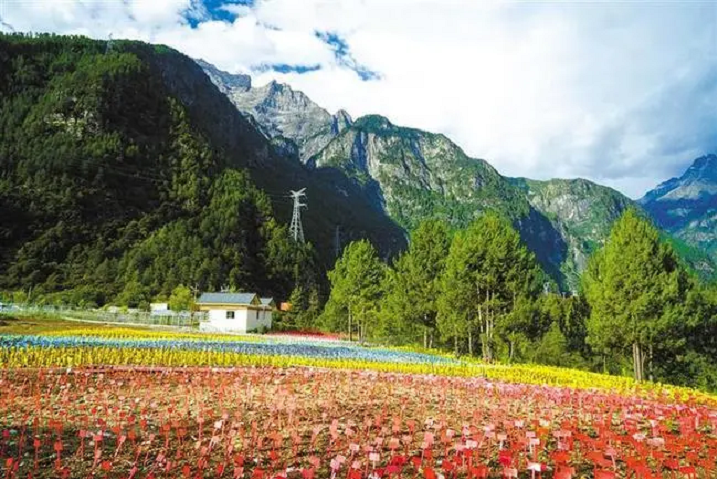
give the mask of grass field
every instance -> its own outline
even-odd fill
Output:
[[[107,326],[42,318],[0,319],[0,477],[235,478],[439,478],[534,478],[717,477],[717,402],[710,396],[691,390],[653,385],[637,385],[628,379],[539,366],[491,366],[459,361],[451,357],[305,337],[212,335],[164,330]]]

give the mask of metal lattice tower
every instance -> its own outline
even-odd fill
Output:
[[[301,190],[295,191],[291,190],[291,196],[294,202],[292,219],[290,227],[290,232],[295,241],[305,242],[304,234],[300,216],[300,211],[302,207],[307,207],[307,204],[301,202],[301,198],[306,196],[305,192],[306,188],[302,188]]]
[[[112,37],[112,33],[111,32],[108,36],[108,41],[107,39],[106,46],[105,55],[109,53],[113,48],[114,46],[114,42]]]

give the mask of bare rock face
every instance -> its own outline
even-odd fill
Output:
[[[524,191],[531,206],[545,217],[559,233],[566,248],[561,270],[568,278],[568,283],[574,285],[579,281],[578,274],[584,270],[591,255],[602,246],[609,235],[612,224],[628,207],[635,206],[634,202],[615,190],[583,179],[556,179],[545,181],[516,178],[511,181]]]
[[[352,124],[352,120],[348,113],[342,110],[332,115],[311,100],[302,92],[293,90],[290,86],[273,81],[265,85],[257,87],[252,86],[251,76],[245,75],[236,75],[224,72],[209,64],[200,60],[198,62],[213,82],[234,104],[244,115],[252,117],[261,127],[266,136],[271,139],[280,136],[285,140],[293,141],[296,145],[300,159],[304,162],[323,148],[338,134]]]
[[[717,259],[717,155],[711,154],[696,159],[683,175],[664,182],[646,194],[640,201],[643,206],[652,216],[659,225],[689,245],[706,251]]]
[[[220,70],[207,62],[200,59],[195,62],[200,66],[222,93],[228,94],[236,90],[240,90],[247,91],[251,89],[251,78],[249,75],[237,74],[231,74]]]

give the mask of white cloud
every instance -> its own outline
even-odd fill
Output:
[[[127,37],[168,44],[233,72],[246,72],[253,66],[266,63],[321,65],[323,69],[306,74],[265,72],[255,79],[258,84],[273,79],[290,83],[330,110],[345,108],[354,116],[381,112],[394,122],[448,134],[471,155],[488,159],[504,174],[541,178],[582,176],[611,185],[634,197],[685,167],[695,155],[717,148],[711,125],[717,120],[717,88],[712,80],[717,74],[717,3],[640,3],[476,2],[464,0],[258,0],[251,6],[225,4],[224,9],[239,15],[232,23],[208,19],[192,30],[185,18],[185,11],[202,12],[198,0],[105,1],[99,0],[0,0],[0,18],[18,30],[85,34],[95,37]],[[334,32],[345,40],[356,63],[381,74],[380,80],[366,82],[334,57],[333,51],[314,32]]]

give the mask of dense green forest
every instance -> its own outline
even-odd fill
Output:
[[[131,306],[143,305],[158,295],[167,295],[181,283],[207,291],[225,286],[288,298],[297,281],[314,286],[322,275],[312,245],[297,244],[289,238],[287,228],[275,219],[271,200],[255,186],[246,170],[233,167],[225,154],[197,128],[183,102],[169,91],[165,81],[143,56],[162,53],[145,51],[148,46],[118,41],[110,50],[104,43],[81,38],[0,36],[0,289],[22,291],[36,302],[93,305],[114,302]]]
[[[381,261],[369,241],[355,242],[348,246],[330,274],[331,293],[317,325],[364,339],[450,350],[459,355],[471,355],[490,362],[529,362],[632,375],[638,380],[652,380],[695,386],[716,391],[717,387],[717,292],[689,273],[672,246],[640,212],[630,208],[615,224],[605,246],[594,254],[582,279],[581,293],[570,297],[558,294],[510,222],[497,214],[483,215],[463,230],[453,232],[440,220],[424,220],[414,232],[408,250],[389,265]]]

